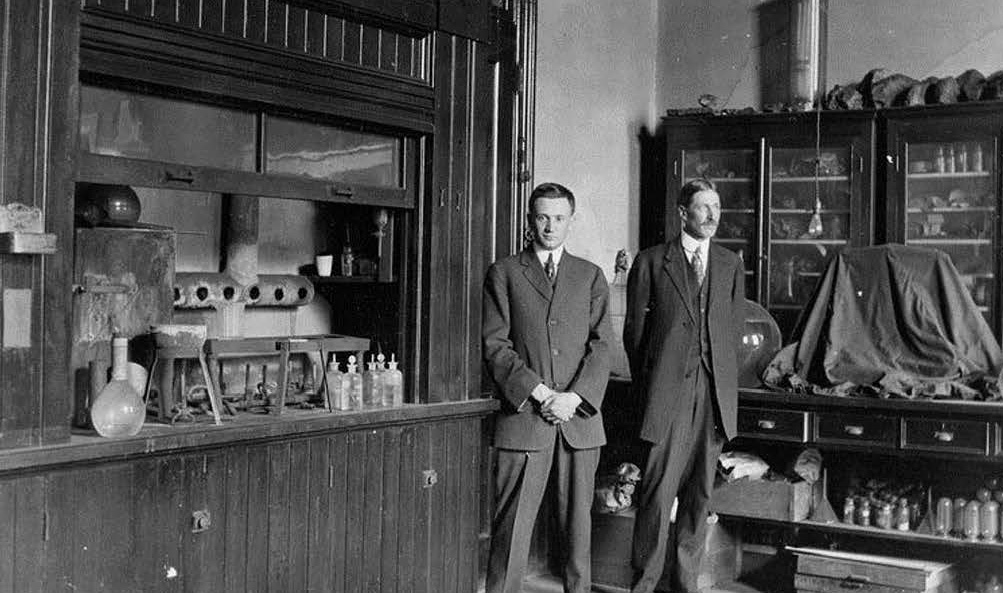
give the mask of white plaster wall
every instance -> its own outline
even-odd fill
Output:
[[[958,2],[945,2],[936,0],[829,0],[829,24],[828,64],[830,85],[858,80],[871,68],[883,67],[915,77],[958,75],[968,68],[977,68],[986,76],[1003,68],[1003,4],[997,0],[965,0]]]
[[[977,68],[987,76],[1003,67],[1003,4],[996,0],[965,0],[957,3],[938,0],[828,0],[828,30],[826,87],[858,81],[872,68],[882,67],[914,77],[957,75],[969,68]],[[778,0],[673,0],[659,2],[658,65],[655,100],[660,113],[669,108],[694,107],[698,96],[709,92],[721,98],[726,108],[762,107],[761,78],[778,65],[762,63],[761,47],[774,41],[759,20],[768,5],[776,5]],[[777,27],[786,35],[784,26]]]
[[[657,0],[605,1],[569,0],[540,0],[539,11],[536,106],[535,184],[550,180],[566,185],[575,193],[578,204],[576,219],[567,249],[601,266],[611,280],[616,251],[637,245],[639,178],[638,135],[642,127],[656,124],[654,101],[657,22]]]

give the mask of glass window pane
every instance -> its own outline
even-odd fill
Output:
[[[996,184],[994,144],[992,137],[960,142],[909,143],[906,153],[906,243],[938,248],[947,253],[960,273],[976,304],[987,316],[991,310],[996,259],[993,250],[996,202]]]
[[[747,274],[751,280],[755,262],[752,246],[756,233],[756,201],[757,191],[755,182],[756,160],[756,150],[692,150],[683,152],[683,184],[699,177],[713,181],[721,200],[720,222],[715,241],[740,255],[746,263]],[[753,297],[755,293],[749,291],[748,296]]]
[[[401,187],[401,165],[402,139],[398,137],[359,132],[293,120],[277,118],[268,118],[266,124],[267,173],[284,173],[334,181],[395,188]]]
[[[786,332],[790,330],[802,307],[810,298],[829,260],[850,242],[851,179],[848,169],[850,150],[848,146],[772,148],[769,155],[769,189],[770,209],[768,237],[770,251],[768,284],[770,309]]]
[[[80,130],[82,150],[96,154],[154,160],[187,165],[215,167],[245,171],[255,171],[255,116],[251,113],[196,103],[161,98],[89,86],[82,86]]]

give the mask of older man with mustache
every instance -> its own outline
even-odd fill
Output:
[[[670,575],[673,593],[695,593],[706,528],[707,503],[712,489],[717,458],[725,441],[735,435],[737,407],[737,350],[744,321],[744,268],[738,255],[709,241],[716,232],[721,210],[720,198],[712,181],[701,179],[688,182],[681,190],[678,207],[683,232],[669,241],[643,251],[637,257],[629,273],[624,338],[636,394],[644,413],[640,436],[648,448],[633,538],[634,593],[651,593],[662,576],[669,545],[669,525],[673,501],[678,497],[676,520],[676,541]]]

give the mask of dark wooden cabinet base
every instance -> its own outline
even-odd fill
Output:
[[[43,590],[235,592],[352,591],[413,591],[470,593],[477,590],[482,421],[494,406],[491,400],[327,416],[326,429],[312,421],[310,434],[251,438],[247,427],[189,430],[187,435],[160,438],[165,450],[157,451],[157,438],[99,442],[96,457],[61,464],[59,451],[50,451],[51,467],[11,469],[0,476],[0,514],[7,518],[0,527],[0,593]],[[208,434],[220,439],[227,431],[234,441],[198,446]],[[141,452],[123,455],[116,453],[130,444]],[[12,467],[17,452],[2,454]]]

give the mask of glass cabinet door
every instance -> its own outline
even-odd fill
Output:
[[[974,136],[969,139],[957,141],[904,142],[904,243],[938,248],[948,254],[960,274],[975,303],[991,324],[995,298],[994,281],[997,261],[995,248],[997,203],[994,140],[992,136]]]
[[[739,150],[684,150],[682,154],[683,170],[682,185],[694,179],[703,178],[712,181],[716,187],[721,200],[721,214],[715,242],[737,253],[745,265],[747,298],[757,299],[755,271],[759,204],[756,180],[757,162],[757,151],[753,149]],[[674,209],[668,216],[679,216]]]
[[[853,191],[851,180],[852,151],[850,145],[801,148],[770,148],[768,159],[767,192],[769,208],[765,234],[768,255],[766,304],[786,335],[792,330],[802,309],[810,298],[829,260],[853,241],[852,226]]]

